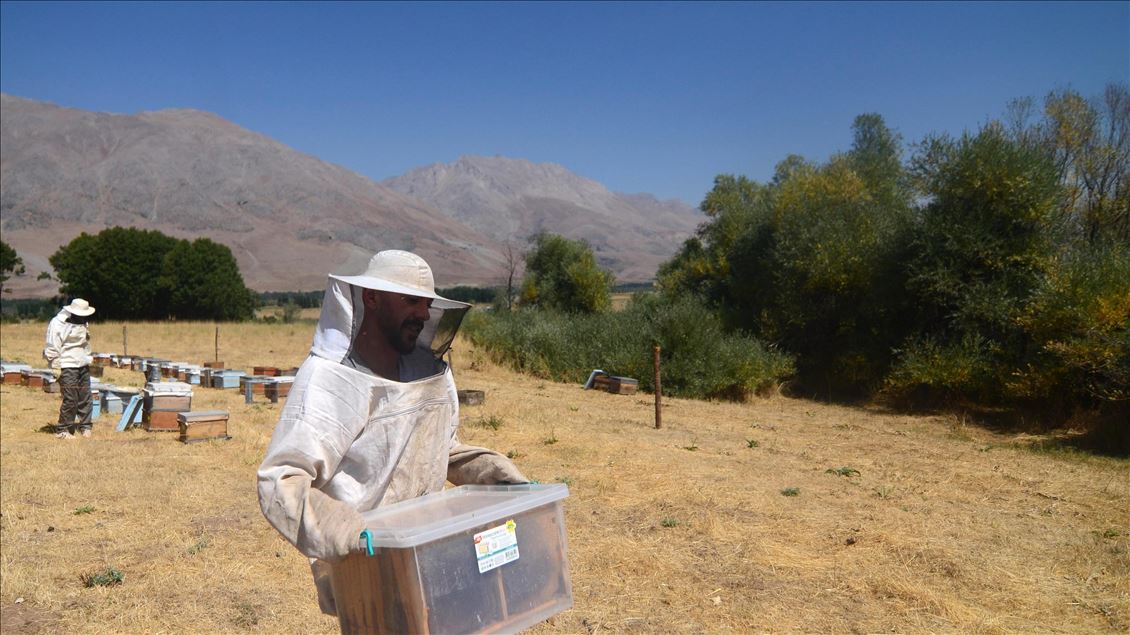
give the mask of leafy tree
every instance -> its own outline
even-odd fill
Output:
[[[154,230],[113,227],[92,235],[84,233],[56,251],[49,259],[61,284],[60,291],[66,297],[83,297],[97,307],[99,316],[104,319],[164,319],[168,314],[166,291],[158,283],[164,257],[179,241]]]
[[[1062,223],[1068,238],[1083,238],[1089,245],[1101,241],[1130,242],[1130,88],[1125,84],[1110,84],[1101,96],[1089,100],[1073,90],[1052,91],[1044,98],[1042,117],[1037,117],[1035,103],[1031,98],[1015,99],[1008,108],[1009,133],[1012,139],[1028,147],[1039,149],[1050,157],[1063,188],[1061,201]]]
[[[1048,275],[1043,276],[1018,319],[1019,323],[1034,344],[1025,364],[1014,373],[1008,384],[1010,394],[1026,399],[1048,402],[1063,411],[1073,406],[1130,404],[1130,246],[1112,243],[1073,251],[1058,259]],[[1129,419],[1123,417],[1123,425],[1128,426]]]
[[[3,286],[12,275],[20,276],[24,274],[26,270],[22,260],[14,249],[5,242],[0,239],[0,293],[6,292],[10,292],[10,289],[4,289]]]
[[[233,320],[250,318],[256,299],[245,286],[229,249],[208,239],[199,239],[193,242],[172,238],[157,231],[115,227],[92,235],[84,233],[56,251],[49,259],[61,284],[61,294],[70,297],[84,297],[97,307],[99,316],[105,319],[163,319],[168,318]]]
[[[659,290],[672,297],[687,294],[701,295],[717,306],[729,306],[734,299],[731,292],[731,253],[737,243],[756,231],[768,221],[772,214],[770,201],[773,189],[742,176],[720,175],[715,178],[713,189],[706,196],[699,207],[710,219],[700,226],[695,236],[687,240],[673,259],[661,265],[657,277]],[[800,157],[792,156],[778,165],[779,173],[785,170],[799,169],[806,165]]]
[[[931,200],[924,209],[914,244],[915,257],[909,264],[909,288],[919,309],[919,342],[927,342],[935,350],[959,352],[962,359],[977,360],[983,367],[962,370],[967,374],[986,378],[969,397],[992,400],[1001,396],[1008,374],[1021,363],[1032,342],[1018,325],[1026,302],[1048,271],[1052,260],[1052,232],[1060,194],[1055,169],[1046,155],[1009,137],[1002,125],[994,123],[982,128],[976,135],[965,134],[957,140],[941,136],[928,140],[915,166]],[[912,341],[903,352],[904,359],[922,357]],[[898,375],[900,384],[906,387],[914,382],[904,373]]]
[[[257,299],[253,292],[245,287],[236,262],[229,248],[206,238],[199,238],[190,243],[185,240],[179,241],[164,257],[158,284],[166,293],[169,315],[183,319],[243,320],[252,318]]]
[[[526,255],[526,270],[520,293],[522,303],[527,305],[559,310],[567,312],[596,313],[607,311],[611,306],[612,274],[600,268],[597,264],[591,248],[583,241],[570,240],[558,235],[542,233],[533,238],[534,245]]]
[[[911,191],[901,159],[901,141],[876,114],[856,118],[853,149],[821,166],[794,155],[780,162],[770,183],[762,185],[742,177],[720,176],[701,206],[710,218],[672,260],[660,267],[659,286],[667,295],[699,294],[721,312],[730,328],[746,331],[796,354],[800,381],[823,391],[856,390],[879,383],[889,363],[891,349],[906,331],[901,312],[906,300],[898,262],[905,254],[911,207]]]

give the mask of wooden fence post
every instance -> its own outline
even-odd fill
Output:
[[[123,324],[123,329],[122,333],[123,339],[123,356],[128,356],[128,341],[127,326]]]
[[[220,330],[217,324],[215,331],[215,352],[214,361],[219,361],[219,336]]]
[[[661,408],[661,389],[660,354],[660,346],[655,345],[653,350],[654,358],[654,384],[655,406],[655,429],[661,429],[662,425]]]

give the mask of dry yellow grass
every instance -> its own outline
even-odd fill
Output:
[[[668,399],[662,430],[654,430],[651,395],[614,396],[509,373],[461,341],[453,356],[459,387],[486,390],[486,404],[463,409],[465,440],[516,454],[523,471],[542,482],[566,481],[572,491],[565,504],[575,607],[532,630],[538,633],[958,632],[972,633],[1127,632],[1130,626],[1130,467],[1125,461],[1033,453],[1013,446],[1014,439],[943,417],[916,417],[776,397],[744,405]],[[56,417],[59,396],[16,386],[2,386],[0,397],[0,605],[4,632],[149,633],[332,633],[337,622],[318,613],[305,560],[267,525],[257,509],[254,474],[270,436],[279,405],[248,404],[235,392],[197,388],[193,407],[230,410],[232,441],[182,445],[167,434],[113,431],[109,418],[97,420],[93,440],[59,441],[36,430]],[[298,365],[310,344],[311,325],[222,325],[220,357],[231,367]],[[200,363],[213,355],[214,325],[193,323],[129,324],[129,352]],[[0,326],[0,355],[37,364],[44,324]],[[95,350],[121,352],[121,323],[93,325]],[[126,574],[120,586],[84,588],[80,576],[111,567]],[[108,368],[107,382],[140,386],[141,374]],[[841,466],[860,471],[844,477],[826,471]],[[497,430],[475,423],[493,417],[503,421]]]

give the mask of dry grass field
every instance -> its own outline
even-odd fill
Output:
[[[1130,629],[1130,463],[1113,459],[1027,449],[1031,436],[994,432],[950,416],[913,416],[775,397],[743,405],[667,399],[662,430],[654,430],[651,395],[617,396],[512,374],[460,341],[453,355],[458,384],[487,391],[485,405],[463,408],[465,441],[509,452],[532,479],[569,483],[565,504],[575,607],[532,630],[536,633],[925,633],[1127,633]],[[230,410],[232,440],[183,445],[169,433],[115,432],[110,418],[96,420],[94,439],[61,441],[37,430],[56,418],[59,396],[17,386],[2,386],[0,398],[0,630],[6,633],[333,633],[337,622],[318,613],[306,561],[261,519],[254,480],[280,406],[264,402],[246,405],[238,392],[196,388],[193,408]],[[298,365],[310,344],[312,325],[222,325],[219,356],[232,368]],[[214,325],[199,323],[131,323],[128,352],[199,363],[213,358]],[[39,366],[44,323],[0,326],[0,355]],[[122,324],[94,324],[95,351],[122,352]],[[81,578],[111,568],[125,574],[121,585],[85,587]],[[142,374],[110,368],[104,381],[140,387]]]

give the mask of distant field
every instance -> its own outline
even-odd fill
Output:
[[[462,409],[464,440],[515,454],[522,469],[535,480],[570,484],[565,506],[575,607],[531,631],[537,633],[961,632],[966,633],[1126,633],[1130,628],[1130,462],[1026,449],[1036,437],[994,433],[954,417],[912,416],[777,397],[743,405],[667,399],[662,430],[654,430],[652,395],[614,396],[512,374],[460,340],[453,354],[459,387],[486,390],[486,404]],[[94,439],[62,442],[36,430],[56,417],[59,396],[17,386],[1,386],[0,396],[0,630],[6,633],[336,633],[336,621],[319,614],[305,559],[262,520],[255,495],[255,474],[281,406],[263,403],[248,404],[235,392],[196,388],[193,408],[230,411],[232,441],[182,445],[168,433],[114,432],[108,417],[97,420]],[[309,347],[313,326],[257,323],[220,326],[220,358],[233,368],[298,365]],[[128,352],[199,363],[215,356],[215,325],[200,323],[128,323]],[[0,324],[0,356],[38,365],[45,324]],[[93,325],[94,350],[120,353],[122,323]],[[125,574],[121,585],[85,588],[80,577],[112,568]],[[107,368],[105,382],[140,386],[141,373]]]

